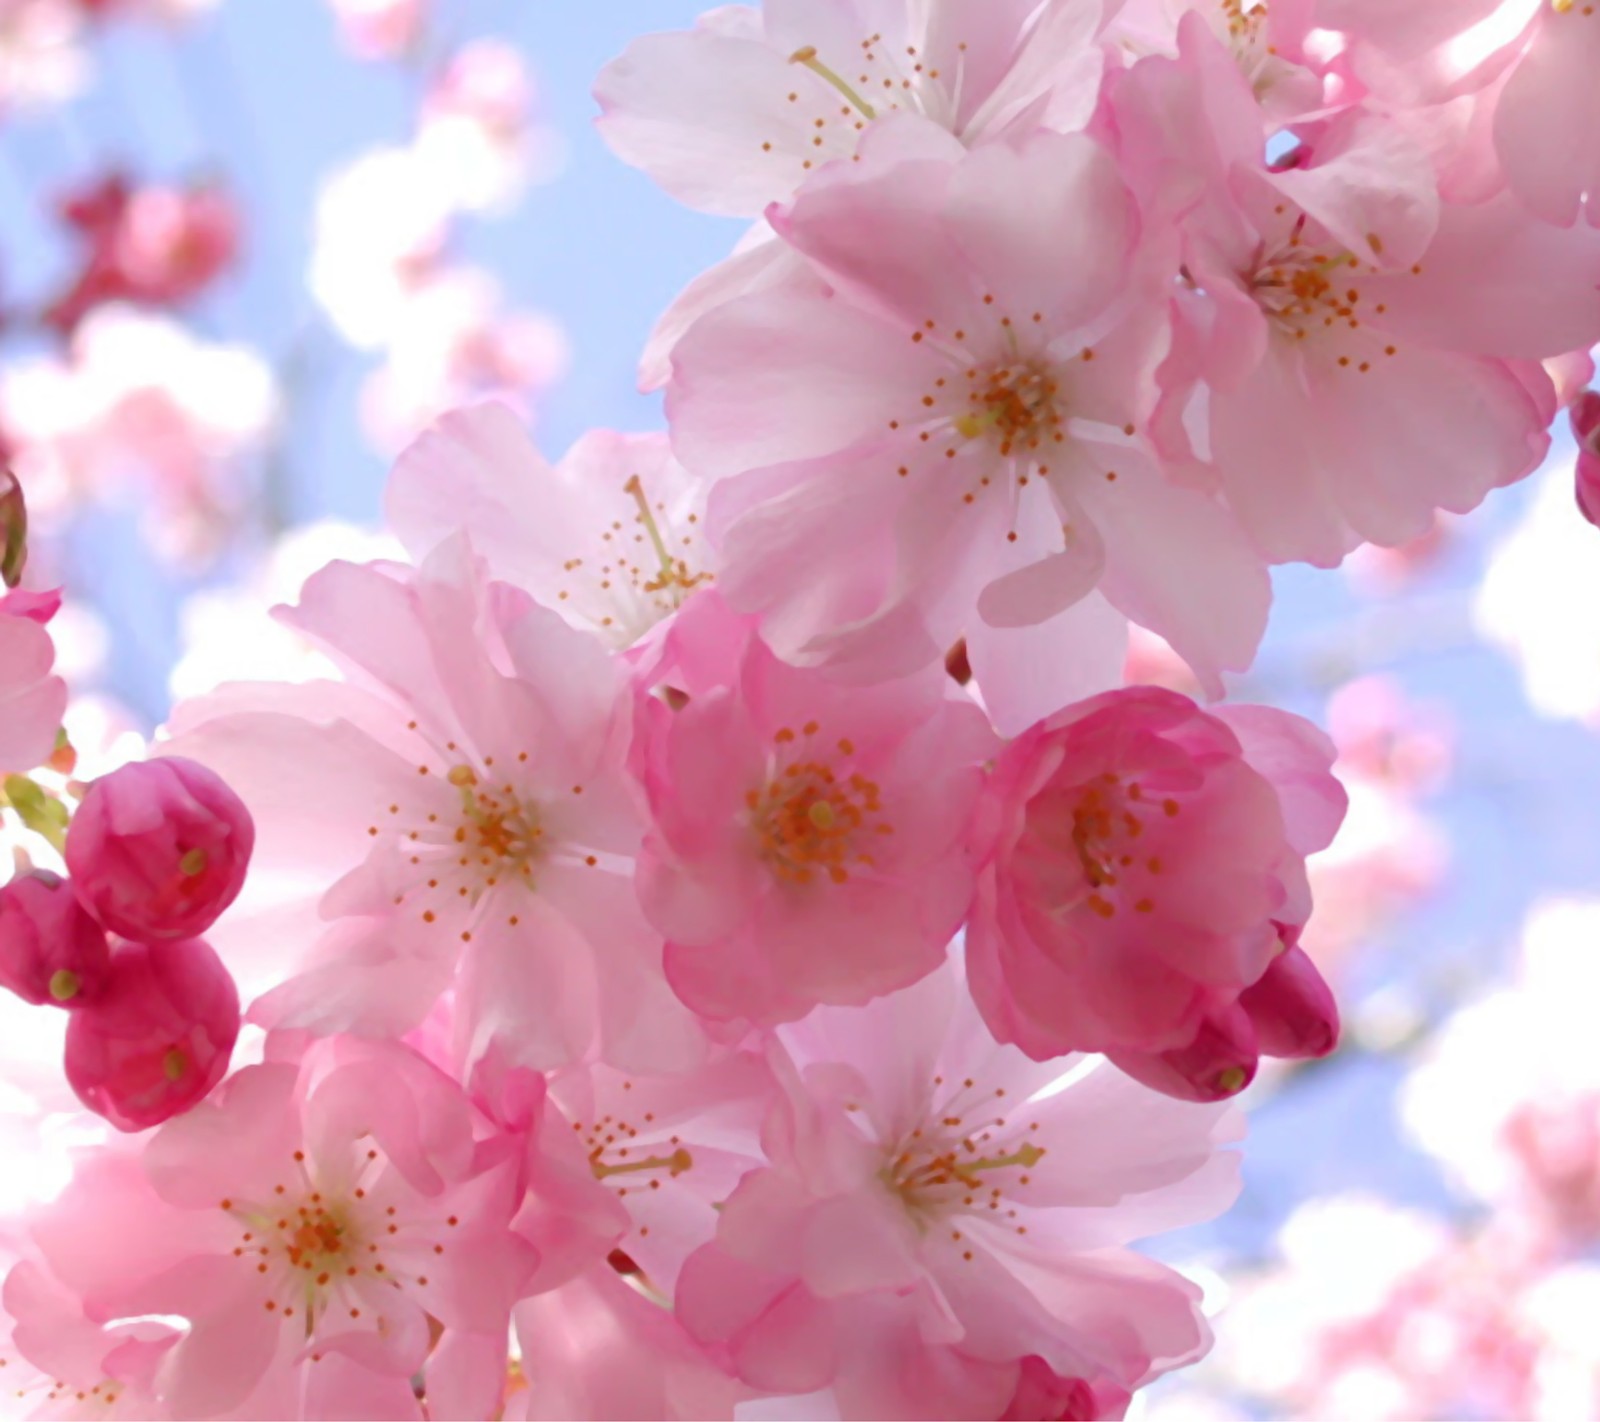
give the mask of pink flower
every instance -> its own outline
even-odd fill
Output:
[[[462,530],[496,577],[521,588],[547,608],[620,650],[632,646],[681,607],[692,593],[712,581],[717,566],[703,534],[705,490],[674,461],[665,436],[591,432],[553,468],[540,455],[511,411],[494,402],[448,414],[402,455],[390,479],[386,499],[388,519],[413,557],[420,559]]]
[[[244,883],[255,838],[254,824],[241,799],[212,771],[192,761],[173,756],[123,767],[92,782],[72,820],[64,854],[79,899],[109,931],[140,941],[194,937],[207,931],[237,897]]]
[[[205,291],[236,259],[239,243],[239,214],[229,194],[218,184],[204,183],[185,189],[157,186],[132,188],[115,173],[82,194],[73,195],[63,203],[63,214],[91,243],[81,271],[67,291],[49,306],[42,320],[69,334],[95,306],[123,300],[158,306],[179,305]]]
[[[77,1008],[98,998],[104,989],[110,968],[110,952],[104,930],[82,908],[70,885],[57,875],[41,870],[15,878],[0,888],[0,984],[34,1005],[47,1003]]]
[[[913,114],[971,145],[1030,131],[1042,123],[1065,132],[1085,126],[1095,105],[1104,60],[1094,42],[1100,18],[1098,5],[1003,3],[978,10],[953,0],[926,5],[846,0],[823,13],[796,0],[768,0],[762,11],[730,6],[704,14],[694,31],[645,36],[603,71],[596,86],[602,134],[621,158],[645,170],[681,201],[712,212],[758,217],[770,202],[789,199],[813,171],[855,154],[865,131],[893,115]]]
[[[0,773],[18,773],[32,770],[51,755],[67,704],[67,686],[61,678],[50,673],[56,656],[49,632],[31,618],[0,611]]]
[[[669,635],[664,662],[650,678],[673,702],[651,696],[642,703],[639,758],[654,820],[640,856],[639,892],[646,914],[667,939],[666,971],[676,993],[702,1017],[769,1024],[801,1018],[818,1003],[856,1004],[909,985],[941,966],[972,894],[972,866],[966,841],[982,782],[982,764],[999,749],[982,713],[954,688],[941,667],[867,687],[840,686],[817,671],[787,667],[710,592],[682,612]]]
[[[1428,532],[1437,509],[1467,513],[1490,491],[1530,473],[1546,451],[1555,390],[1538,360],[1590,345],[1600,333],[1600,238],[1534,224],[1507,196],[1469,206],[1442,203],[1429,153],[1407,126],[1354,108],[1319,126],[1289,163],[1265,166],[1257,104],[1233,62],[1195,13],[1181,25],[1182,57],[1141,61],[1118,87],[1113,104],[1129,172],[1152,217],[1166,219],[1179,286],[1173,348],[1160,374],[1165,400],[1155,425],[1164,455],[1191,480],[1218,480],[1232,508],[1270,559],[1333,566],[1361,540],[1398,547]]]
[[[1580,448],[1576,467],[1576,492],[1579,509],[1588,521],[1600,527],[1600,391],[1584,390],[1569,409],[1572,430]]]
[[[1036,662],[1073,659],[1072,611],[1097,585],[1114,607],[1165,636],[1214,683],[1219,668],[1247,665],[1263,628],[1270,593],[1264,566],[1217,501],[1163,479],[1137,433],[1149,377],[1163,344],[1159,303],[1126,291],[1139,216],[1108,155],[1087,138],[1038,135],[1018,149],[992,144],[953,160],[866,164],[817,179],[775,223],[811,269],[804,282],[730,302],[700,320],[677,348],[667,404],[675,450],[692,473],[712,481],[711,531],[723,554],[722,593],[739,610],[761,613],[763,634],[784,658],[899,675],[937,660],[964,634],[978,669],[989,632],[1037,631],[1009,654]]]
[[[514,1312],[522,1363],[519,1378],[506,1400],[506,1422],[533,1422],[537,1419],[590,1418],[733,1419],[735,1405],[751,1396],[750,1390],[728,1375],[668,1311],[620,1278],[610,1265],[601,1265],[560,1289],[521,1301]]]
[[[345,42],[358,57],[371,61],[400,59],[418,44],[424,33],[428,17],[428,0],[329,0]]]
[[[208,944],[199,939],[118,946],[98,997],[72,1014],[67,1035],[65,1065],[68,1082],[84,1104],[123,1131],[140,1131],[191,1109],[213,1089],[225,1074],[240,1024],[239,997],[231,977]]]
[[[243,1069],[208,1102],[153,1136],[139,1158],[95,1157],[32,1232],[53,1269],[93,1316],[177,1315],[190,1325],[155,1373],[155,1394],[178,1417],[223,1417],[257,1399],[248,1415],[418,1416],[410,1378],[426,1368],[428,1392],[442,1415],[465,1416],[452,1402],[497,1388],[504,1373],[511,1308],[537,1260],[532,1249],[509,1228],[517,1203],[515,1150],[476,1115],[458,1085],[403,1047],[339,1040],[314,1046],[298,1067],[277,1060]]]
[[[1130,1240],[1207,1216],[1226,1204],[1236,1187],[1233,1156],[1216,1150],[1232,1133],[1232,1117],[1215,1109],[1178,1105],[1090,1062],[1039,1065],[989,1039],[951,969],[906,990],[860,1009],[824,1008],[780,1033],[775,1062],[787,1086],[763,1133],[770,1164],[745,1176],[719,1213],[716,1239],[691,1256],[677,1287],[676,1312],[697,1340],[722,1347],[739,1378],[762,1390],[803,1394],[832,1385],[842,1416],[1001,1416],[1040,1382],[1037,1359],[1071,1392],[1070,1378],[1129,1391],[1203,1351],[1208,1340],[1195,1289],[1178,1275],[1120,1248]]]
[[[1329,844],[1345,810],[1344,792],[1330,771],[1334,749],[1317,730],[1292,715],[1262,707],[1227,707],[1208,714],[1183,695],[1154,688],[1129,688],[1065,710],[1012,743],[998,762],[988,795],[982,847],[986,856],[968,931],[968,962],[975,996],[994,1034],[1040,1060],[1071,1051],[1099,1051],[1161,1090],[1204,1098],[1235,1093],[1252,1078],[1258,1050],[1315,1055],[1332,1048],[1331,1001],[1293,940],[1311,911],[1304,858]]]
[[[419,569],[334,563],[307,582],[299,606],[280,615],[342,665],[352,682],[228,688],[179,714],[170,748],[221,769],[257,818],[267,917],[239,915],[241,935],[269,945],[277,988],[253,1007],[252,1018],[272,1026],[385,1034],[407,1032],[454,986],[458,1058],[469,1065],[497,1042],[517,1064],[546,1068],[598,1053],[629,1067],[690,1065],[699,1052],[700,1029],[674,1001],[662,975],[660,943],[635,906],[631,874],[644,822],[624,768],[632,721],[623,672],[602,646],[505,584],[489,583],[460,536],[436,550]],[[309,946],[286,965],[280,956],[287,921]]]

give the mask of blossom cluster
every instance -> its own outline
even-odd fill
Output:
[[[1237,1190],[1238,1097],[1268,1058],[1315,1060],[1338,1046],[1339,1010],[1311,954],[1312,857],[1330,844],[1348,808],[1328,736],[1287,710],[1220,700],[1257,653],[1279,563],[1333,567],[1362,545],[1402,549],[1536,468],[1600,338],[1600,221],[1587,154],[1541,140],[1587,97],[1600,22],[1585,5],[1447,0],[770,0],[636,43],[599,78],[603,136],[680,200],[755,222],[731,258],[695,281],[656,326],[640,374],[665,392],[666,433],[592,432],[551,465],[500,403],[448,413],[399,457],[385,503],[405,557],[329,562],[277,616],[326,674],[229,684],[181,703],[149,758],[56,803],[68,875],[15,879],[0,910],[0,962],[13,992],[69,1008],[68,1079],[122,1133],[78,1154],[67,1185],[2,1232],[5,1381],[38,1417],[103,1405],[155,1417],[1109,1417],[1211,1345],[1198,1285],[1128,1246],[1224,1210]],[[0,622],[22,653],[0,661],[0,764],[14,805],[52,748],[62,709],[46,631],[22,604]],[[322,297],[391,342],[396,298],[438,259],[437,225],[424,211],[317,276]],[[1128,680],[1130,629],[1165,640],[1198,694]],[[1400,777],[1382,728],[1345,746],[1374,782]],[[237,1020],[236,979],[250,1038],[225,1079]]]

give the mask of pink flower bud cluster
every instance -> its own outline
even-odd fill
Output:
[[[195,1106],[225,1074],[240,1024],[240,1005],[233,978],[201,935],[213,925],[242,889],[254,842],[253,821],[241,801],[211,770],[175,758],[126,766],[90,784],[69,826],[65,846],[68,880],[44,870],[21,876],[0,888],[0,984],[28,1002],[62,1007],[71,1014],[66,1040],[66,1078],[83,1103],[123,1131],[141,1131]]]

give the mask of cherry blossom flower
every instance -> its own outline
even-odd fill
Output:
[[[1212,470],[1238,516],[1270,559],[1333,566],[1361,540],[1397,547],[1427,532],[1438,509],[1467,513],[1489,492],[1532,472],[1546,451],[1556,392],[1537,360],[1589,345],[1600,332],[1600,291],[1592,280],[1600,254],[1591,233],[1566,233],[1529,222],[1509,197],[1469,207],[1440,203],[1431,162],[1407,129],[1353,109],[1328,122],[1288,163],[1265,166],[1256,103],[1236,68],[1197,15],[1182,24],[1183,57],[1147,59],[1128,74],[1113,103],[1131,178],[1150,212],[1174,215],[1177,332],[1162,373],[1163,407],[1154,424],[1164,454],[1202,482]],[[1175,132],[1194,150],[1176,156],[1161,135]]]
[[[565,373],[569,357],[567,339],[558,324],[538,313],[503,312],[498,287],[482,272],[464,268],[437,275],[420,284],[399,309],[389,334],[385,363],[369,377],[362,391],[361,412],[369,436],[380,449],[400,450],[433,421],[459,406],[494,397],[525,410]]]
[[[25,772],[44,762],[53,750],[67,702],[67,687],[61,678],[51,674],[55,659],[54,645],[47,629],[28,618],[0,612],[0,772]]]
[[[528,182],[553,176],[561,152],[556,138],[535,123],[533,82],[519,50],[497,39],[477,39],[457,49],[438,74],[423,101],[416,141],[418,154],[453,195],[453,201],[465,212],[500,208],[514,200]]]
[[[543,605],[621,650],[633,646],[715,577],[716,562],[703,534],[705,491],[676,463],[664,436],[626,436],[598,430],[586,436],[553,468],[543,459],[509,410],[493,402],[447,415],[403,455],[391,476],[385,503],[389,521],[414,557],[422,558],[460,529],[466,531],[496,577],[522,588]]]
[[[972,990],[992,1031],[1041,1061],[1071,1051],[1100,1051],[1157,1089],[1205,1099],[1235,1094],[1254,1076],[1257,1053],[1316,1056],[1332,1049],[1338,1026],[1331,999],[1295,939],[1311,910],[1304,858],[1330,842],[1346,807],[1344,793],[1330,772],[1334,749],[1313,726],[1268,707],[1226,707],[1208,715],[1178,693],[1132,687],[1069,708],[1012,743],[998,762],[985,813],[979,888],[967,935]]]
[[[670,1313],[604,1265],[561,1288],[520,1302],[514,1313],[520,1349],[520,1365],[506,1401],[506,1422],[552,1422],[571,1417],[626,1417],[680,1419],[733,1419],[735,1406],[752,1393],[733,1379],[692,1339]]]
[[[233,980],[208,943],[195,939],[119,945],[98,995],[72,1014],[66,1037],[65,1066],[68,1081],[82,1102],[122,1131],[144,1130],[192,1108],[216,1086],[227,1070],[240,1025],[239,998]]]
[[[254,825],[240,798],[209,768],[171,755],[155,761],[126,766],[90,784],[73,817],[64,853],[78,899],[111,931],[141,941],[194,937],[208,930],[235,899],[243,886],[254,842]]]
[[[335,563],[312,579],[285,620],[338,660],[352,682],[228,688],[177,718],[170,749],[219,769],[252,810],[259,835],[255,873],[265,893],[253,922],[246,902],[235,914],[238,959],[280,950],[287,921],[309,946],[283,983],[252,1009],[257,1021],[326,1031],[403,1032],[421,1021],[441,992],[456,988],[459,1056],[469,1063],[496,1041],[524,1064],[546,1068],[584,1056],[592,1047],[617,1065],[684,1065],[697,1052],[698,1028],[674,1003],[661,973],[660,948],[634,903],[629,875],[644,826],[623,769],[631,721],[623,677],[602,646],[504,585],[486,583],[463,538],[440,547],[418,570]]]
[[[8,0],[0,9],[0,114],[31,109],[71,100],[85,87],[90,71],[90,61],[83,43],[82,20],[74,0]]]
[[[428,0],[329,0],[345,42],[360,57],[367,60],[392,60],[402,58],[416,46],[424,34],[429,12]]]
[[[1194,1288],[1173,1272],[1119,1248],[1131,1239],[1215,1212],[1234,1190],[1232,1157],[1216,1149],[1232,1132],[1231,1118],[1213,1109],[1175,1104],[1101,1065],[1038,1064],[989,1040],[952,970],[863,1008],[821,1008],[802,1023],[779,1029],[787,1093],[763,1132],[770,1165],[747,1175],[719,1212],[716,1239],[689,1258],[676,1292],[677,1313],[694,1337],[721,1346],[741,1379],[768,1392],[808,1393],[831,1386],[844,1416],[925,1415],[929,1411],[1000,1417],[1041,1362],[1057,1377],[1134,1388],[1205,1349],[1206,1333]]]
[[[767,0],[762,10],[730,5],[702,16],[696,30],[643,37],[603,71],[596,86],[603,135],[622,159],[646,170],[677,198],[708,211],[753,217],[795,193],[807,176],[832,160],[851,158],[872,123],[894,115],[915,114],[972,145],[1029,131],[1043,123],[1062,132],[1082,128],[1093,111],[1103,62],[1095,40],[1101,4],[1007,0],[986,6],[963,0],[914,5],[897,0],[847,0],[824,13],[800,0]]]
[[[0,381],[0,419],[18,447],[14,465],[26,484],[34,513],[56,520],[79,501],[137,497],[152,537],[165,554],[194,558],[208,554],[240,506],[239,466],[261,443],[276,417],[277,395],[271,373],[256,354],[242,347],[201,342],[167,319],[112,306],[98,309],[75,331],[70,364],[43,357],[9,367]]]
[[[762,614],[763,634],[786,659],[898,674],[939,659],[964,634],[976,665],[987,630],[1039,629],[1027,645],[1036,660],[1071,657],[1072,609],[1097,585],[1114,607],[1164,635],[1214,683],[1219,668],[1245,666],[1260,636],[1270,595],[1264,567],[1219,503],[1163,479],[1138,436],[1142,389],[1159,354],[1160,330],[1146,316],[1116,324],[1138,217],[1109,157],[1087,138],[1041,135],[1019,148],[989,145],[953,162],[907,160],[878,173],[871,164],[813,184],[777,222],[783,236],[837,294],[815,285],[733,300],[700,320],[678,347],[667,402],[675,450],[693,474],[718,482],[711,499],[712,533],[725,558],[720,587],[733,607]]]
[[[202,183],[186,188],[162,186],[133,187],[115,172],[86,191],[73,194],[62,204],[66,218],[80,228],[90,244],[82,269],[65,293],[50,304],[41,319],[69,334],[95,306],[120,301],[162,306],[183,304],[206,289],[237,258],[240,218],[232,199],[220,184]]]
[[[705,1018],[771,1023],[798,1019],[819,1003],[855,1004],[908,985],[940,967],[971,899],[974,870],[966,840],[982,782],[982,766],[999,748],[981,712],[956,690],[939,666],[906,679],[857,688],[838,685],[816,671],[787,667],[711,592],[680,613],[650,684],[665,688],[672,702],[651,696],[641,703],[638,758],[654,821],[640,855],[638,890],[646,914],[667,939],[666,970],[675,992]]]
[[[33,1235],[54,1273],[94,1317],[177,1316],[190,1325],[157,1368],[153,1391],[177,1417],[226,1417],[258,1397],[256,1413],[417,1416],[409,1379],[425,1366],[442,1400],[472,1381],[459,1375],[487,1352],[504,1362],[511,1307],[537,1260],[532,1249],[512,1231],[516,1155],[474,1112],[457,1084],[402,1047],[340,1039],[312,1047],[298,1067],[278,1060],[243,1069],[209,1102],[161,1129],[138,1156],[103,1155],[87,1164],[56,1205],[35,1220]]]

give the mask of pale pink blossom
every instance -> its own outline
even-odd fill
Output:
[[[260,447],[277,414],[277,395],[271,373],[256,353],[243,347],[206,344],[166,319],[114,306],[98,308],[75,332],[69,362],[43,357],[11,366],[0,383],[0,419],[18,447],[13,464],[26,483],[33,511],[44,521],[58,521],[77,503],[88,500],[133,501],[144,512],[147,531],[164,554],[194,558],[211,553],[241,509],[247,486],[242,465]]]
[[[1039,1358],[1070,1397],[1074,1378],[1131,1390],[1204,1351],[1208,1340],[1196,1289],[1179,1275],[1120,1248],[1129,1241],[1216,1212],[1236,1189],[1232,1156],[1216,1149],[1233,1134],[1232,1117],[1216,1109],[1174,1103],[1088,1061],[1038,1065],[989,1039],[952,969],[861,1009],[824,1008],[779,1033],[786,1093],[763,1134],[770,1164],[745,1176],[719,1213],[716,1240],[691,1256],[676,1289],[676,1312],[694,1337],[722,1347],[737,1376],[764,1391],[803,1394],[831,1386],[842,1416],[1005,1416]]]
[[[0,985],[31,1003],[77,1008],[101,995],[110,969],[110,954],[105,932],[79,903],[71,885],[49,871],[35,871],[0,886]]]
[[[389,453],[401,449],[440,416],[463,405],[493,397],[528,412],[542,394],[564,374],[569,360],[568,342],[562,329],[549,317],[536,313],[503,311],[501,294],[491,278],[474,269],[456,269],[428,278],[400,306],[388,334],[385,362],[369,376],[361,392],[361,415],[370,440]]]
[[[454,209],[450,196],[414,149],[387,148],[370,151],[327,177],[316,201],[314,242],[308,275],[310,290],[344,338],[361,349],[379,349],[393,336],[409,301],[436,269],[444,250]]]
[[[1160,377],[1164,403],[1155,425],[1164,455],[1196,480],[1217,479],[1235,512],[1270,559],[1333,566],[1360,541],[1398,546],[1425,534],[1439,509],[1462,513],[1536,468],[1546,449],[1556,392],[1538,360],[1589,345],[1600,332],[1600,244],[1587,232],[1569,233],[1530,222],[1509,196],[1472,206],[1441,203],[1431,161],[1406,127],[1351,109],[1320,126],[1287,162],[1266,166],[1255,99],[1211,31],[1192,13],[1181,26],[1182,56],[1145,60],[1117,88],[1114,107],[1128,170],[1150,213],[1171,217],[1177,329]],[[1172,152],[1171,133],[1180,133],[1184,151]]]
[[[245,881],[255,837],[253,821],[240,799],[211,769],[180,757],[171,756],[123,767],[89,785],[71,820],[64,855],[78,899],[108,930],[139,941],[194,937],[207,931],[237,897]]]
[[[34,769],[50,756],[67,706],[66,682],[51,673],[55,658],[54,646],[48,629],[29,618],[0,612],[0,773],[21,773]]]
[[[290,977],[252,1009],[256,1021],[319,1031],[403,1032],[422,1021],[440,993],[455,987],[458,1052],[469,1062],[497,1042],[523,1064],[550,1067],[595,1051],[622,1065],[683,1063],[695,1053],[699,1030],[671,997],[661,971],[661,947],[635,905],[630,877],[644,823],[623,769],[632,720],[622,672],[599,643],[503,584],[489,584],[460,536],[434,552],[419,569],[335,563],[312,579],[285,620],[335,658],[351,681],[233,687],[179,712],[170,749],[219,769],[252,810],[259,836],[255,870],[269,896],[241,905],[226,923],[253,980]],[[282,958],[285,932],[305,935],[294,958]]]
[[[371,61],[401,59],[413,50],[422,39],[429,16],[428,0],[329,0],[344,41],[358,57]]]
[[[955,161],[923,160],[845,170],[812,184],[776,223],[812,272],[806,283],[732,301],[702,318],[677,348],[667,406],[676,453],[693,473],[712,482],[711,531],[725,558],[720,587],[733,607],[762,614],[763,633],[784,658],[892,675],[936,661],[964,634],[977,668],[987,632],[1034,629],[1010,654],[1037,660],[1073,658],[1074,608],[1097,586],[1113,607],[1164,635],[1215,684],[1219,669],[1248,664],[1262,630],[1270,594],[1264,565],[1216,500],[1163,479],[1138,432],[1149,376],[1163,344],[1156,300],[1118,320],[1139,218],[1108,154],[1082,136],[1039,135],[1019,148],[989,144]]]
[[[1205,1099],[1235,1094],[1253,1078],[1258,1054],[1321,1056],[1334,1046],[1338,1017],[1316,971],[1295,943],[1311,909],[1304,859],[1330,842],[1345,810],[1345,793],[1331,773],[1333,747],[1317,729],[1285,712],[1247,705],[1205,713],[1186,697],[1154,688],[1129,688],[1060,712],[1011,744],[997,763],[981,823],[979,888],[968,929],[968,965],[976,998],[992,1031],[1040,1061],[1072,1051],[1098,1051],[1158,1089]]]
[[[735,1405],[752,1395],[689,1336],[669,1310],[603,1264],[559,1289],[520,1302],[514,1315],[520,1352],[520,1371],[506,1399],[504,1416],[508,1422],[552,1422],[579,1417],[686,1419],[733,1419]]]
[[[233,980],[210,946],[200,939],[118,945],[98,996],[71,1015],[66,1038],[65,1067],[68,1083],[85,1105],[123,1131],[141,1131],[191,1109],[220,1082],[227,1069],[240,1025],[239,997]]]
[[[543,605],[620,650],[633,646],[714,578],[717,563],[704,535],[705,490],[678,465],[664,436],[591,432],[554,467],[545,461],[510,410],[493,403],[448,414],[406,451],[393,470],[386,497],[387,518],[413,556],[420,559],[462,529],[496,577],[522,588]]]
[[[160,1130],[137,1157],[104,1154],[90,1159],[55,1206],[35,1217],[32,1234],[54,1273],[95,1318],[158,1315],[186,1319],[189,1329],[161,1360],[152,1385],[157,1398],[177,1417],[229,1416],[258,1398],[248,1415],[418,1416],[410,1379],[423,1369],[445,1415],[458,1415],[445,1399],[470,1395],[486,1359],[491,1389],[505,1364],[510,1311],[538,1257],[509,1227],[518,1202],[516,1151],[474,1111],[457,1084],[405,1048],[340,1039],[314,1046],[297,1066],[275,1060],[239,1071],[210,1101]]]
[[[240,216],[232,198],[220,183],[200,183],[187,187],[153,185],[134,188],[115,172],[85,192],[72,195],[63,205],[64,213],[90,242],[79,276],[43,313],[44,322],[70,333],[94,306],[119,301],[158,306],[180,305],[203,292],[236,260],[240,239]]]
[[[817,671],[786,666],[710,592],[680,613],[648,685],[665,693],[641,700],[636,757],[653,816],[639,862],[639,894],[647,916],[666,939],[666,972],[676,994],[704,1018],[768,1024],[798,1019],[819,1003],[856,1004],[911,984],[940,967],[971,899],[974,867],[967,841],[987,762],[1000,748],[983,715],[936,665],[903,680],[842,687]]]
[[[970,145],[1025,134],[1042,125],[1068,132],[1085,126],[1094,109],[1103,63],[1095,38],[1101,19],[1101,4],[1026,0],[936,0],[928,5],[896,0],[846,0],[823,11],[803,0],[767,0],[762,9],[730,5],[703,15],[695,30],[642,37],[602,72],[595,90],[603,110],[600,129],[618,156],[648,172],[677,198],[708,211],[755,217],[770,203],[791,198],[809,175],[834,160],[851,158],[875,121],[910,114]]]
[[[520,51],[500,39],[484,38],[468,42],[451,56],[428,88],[419,116],[415,150],[464,211],[502,208],[517,197],[529,181],[551,177],[559,158],[559,144],[536,122],[534,85]]]
[[[75,0],[6,0],[0,7],[0,114],[34,109],[71,100],[84,89],[91,73],[91,61],[84,42],[82,18]]]

